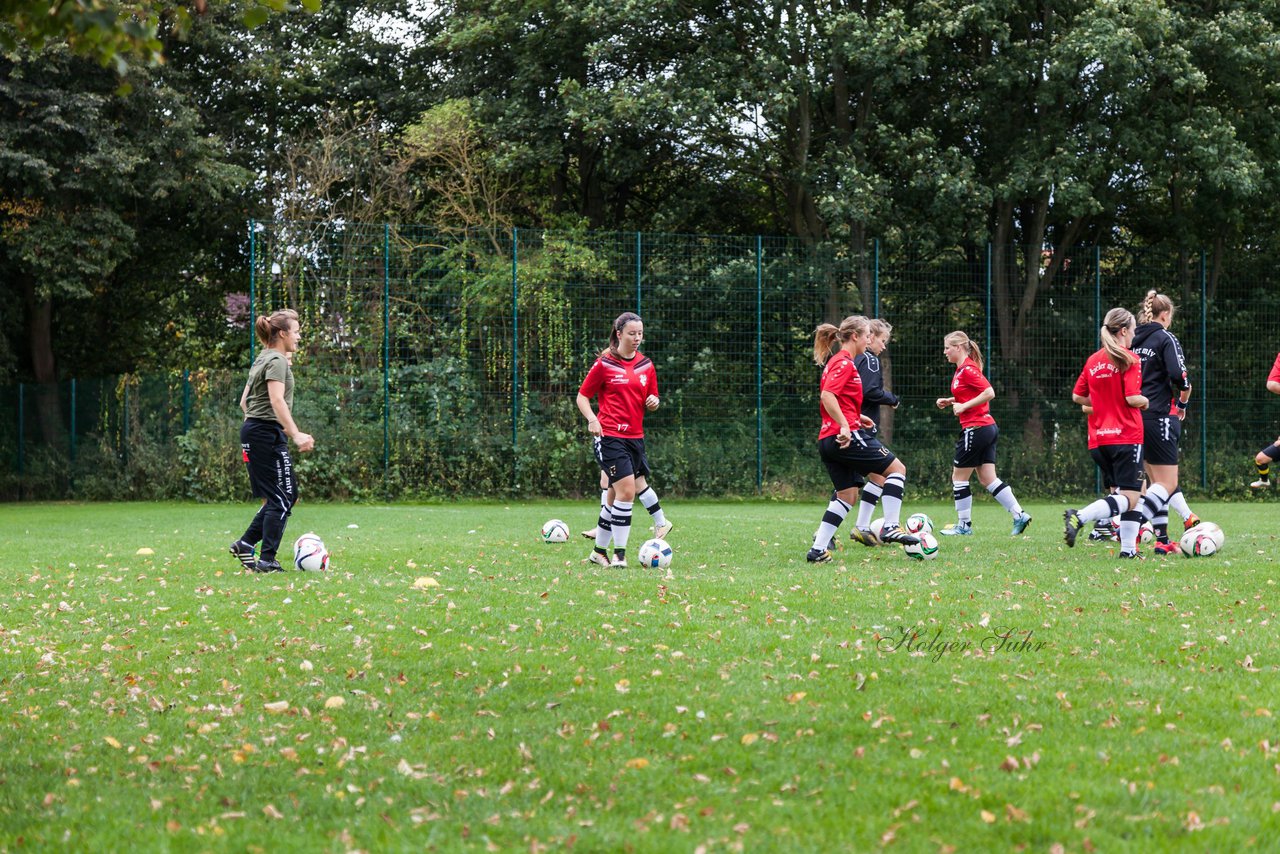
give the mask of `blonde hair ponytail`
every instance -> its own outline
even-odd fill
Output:
[[[980,371],[984,369],[984,362],[980,347],[964,332],[958,330],[948,334],[944,338],[944,345],[959,345],[965,348],[968,354],[968,358],[972,359],[976,364]]]
[[[1154,321],[1156,317],[1166,312],[1173,312],[1174,308],[1171,298],[1166,295],[1158,293],[1155,289],[1150,289],[1145,296],[1137,316],[1137,323],[1148,323]]]
[[[813,357],[816,364],[825,365],[830,356],[834,342],[838,339],[842,344],[864,332],[869,328],[870,322],[865,316],[848,316],[843,320],[838,328],[834,325],[829,323],[821,323],[815,330]]]
[[[1112,362],[1119,370],[1124,371],[1137,361],[1137,356],[1130,350],[1122,345],[1116,337],[1120,332],[1135,325],[1134,315],[1126,309],[1118,307],[1110,310],[1106,315],[1100,331],[1103,346]]]

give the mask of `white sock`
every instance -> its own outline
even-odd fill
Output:
[[[628,542],[631,525],[631,518],[634,501],[615,500],[611,513],[612,517],[611,524],[615,551],[625,550]]]
[[[1079,517],[1082,522],[1098,521],[1108,519],[1121,513],[1127,506],[1127,502],[1122,495],[1110,495],[1095,501],[1077,512]]]
[[[963,525],[969,525],[971,518],[972,494],[968,481],[953,481],[953,498],[957,514],[958,522]]]
[[[1145,494],[1140,500],[1137,509],[1141,514],[1144,520],[1152,520],[1166,510],[1169,500],[1168,490],[1162,484],[1154,484],[1149,486]]]
[[[1013,516],[1020,516],[1023,511],[1012,490],[1006,482],[996,478],[986,487],[988,492]]]
[[[1175,490],[1169,501],[1169,507],[1173,509],[1184,521],[1193,515],[1185,497],[1180,488]]]
[[[864,529],[869,527],[873,513],[882,493],[882,487],[871,482],[867,482],[862,489],[855,526]]]
[[[600,517],[599,516],[595,541],[596,548],[602,550],[607,550],[612,537],[612,508],[607,505],[602,506]]]
[[[886,477],[882,487],[881,502],[884,511],[885,527],[895,527],[899,525],[902,504],[905,487],[905,474],[891,474]]]
[[[656,528],[666,524],[665,515],[660,505],[658,496],[652,487],[647,487],[644,491],[638,495],[638,498],[652,517]]]
[[[1126,552],[1135,552],[1137,548],[1137,538],[1142,520],[1142,512],[1134,510],[1135,511],[1127,511],[1121,515],[1120,535],[1121,551]]]
[[[838,498],[833,498],[830,503],[815,534],[813,548],[817,550],[824,550],[834,537],[840,525],[846,517],[852,506]]]

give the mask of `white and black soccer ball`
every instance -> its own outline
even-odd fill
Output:
[[[1201,557],[1213,555],[1219,550],[1218,543],[1211,534],[1202,530],[1198,525],[1186,531],[1180,541],[1179,546],[1184,557]]]
[[[1211,522],[1202,522],[1194,527],[1199,529],[1205,534],[1213,539],[1218,550],[1223,549],[1225,542],[1225,534],[1221,527],[1215,523]]]
[[[325,545],[319,536],[314,533],[308,532],[299,537],[295,542],[294,549],[294,563],[297,568],[304,571],[327,571],[330,556]]]
[[[541,535],[544,542],[549,543],[563,543],[568,541],[569,535],[569,530],[567,525],[564,521],[557,519],[552,519],[545,522],[541,529]]]
[[[673,555],[672,548],[665,540],[655,538],[646,541],[642,544],[637,554],[640,565],[651,568],[668,568],[671,564]]]
[[[915,513],[908,517],[904,525],[905,530],[910,533],[916,535],[923,533],[928,533],[932,534],[934,530],[934,526],[930,517],[924,513]]]
[[[918,560],[931,560],[936,558],[939,550],[939,542],[933,534],[927,531],[922,531],[916,535],[919,539],[918,543],[911,545],[904,545],[904,551],[910,558]]]
[[[1155,540],[1155,534],[1154,527],[1150,521],[1146,521],[1141,524],[1138,539],[1141,544],[1149,544]]]

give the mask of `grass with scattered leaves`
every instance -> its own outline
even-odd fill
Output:
[[[1011,540],[1007,515],[985,499],[976,509],[977,535],[943,542],[938,560],[914,563],[899,549],[846,546],[825,566],[803,562],[823,504],[671,502],[673,573],[585,566],[586,541],[543,545],[537,528],[555,515],[576,531],[594,524],[590,502],[375,507],[301,504],[288,538],[315,529],[334,554],[329,573],[243,574],[225,550],[254,510],[248,505],[8,505],[0,513],[0,849],[349,850],[864,850],[891,845],[910,851],[1244,849],[1274,846],[1280,817],[1280,634],[1274,621],[1278,579],[1268,505],[1207,505],[1196,508],[1227,530],[1227,548],[1214,558],[1117,561],[1113,546],[1061,543],[1060,507],[1036,506],[1028,535]],[[937,524],[951,520],[950,508],[932,507]]]

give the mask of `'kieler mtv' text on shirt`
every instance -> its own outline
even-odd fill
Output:
[[[1076,382],[1073,394],[1090,398],[1093,413],[1088,417],[1089,448],[1107,445],[1143,444],[1144,432],[1141,411],[1129,405],[1125,398],[1141,394],[1142,372],[1138,359],[1123,372],[1116,367],[1105,349],[1100,349],[1090,356]]]
[[[642,438],[646,397],[659,394],[655,365],[638,350],[631,359],[625,359],[610,352],[599,357],[593,365],[578,392],[587,398],[598,397],[598,416],[603,436],[619,438]]]
[[[958,403],[966,403],[976,397],[991,386],[974,359],[966,359],[956,368],[951,384],[952,395]],[[958,415],[961,426],[965,428],[996,424],[990,413],[989,403],[983,403],[982,405],[965,410]]]
[[[859,430],[863,390],[861,378],[852,358],[847,351],[841,350],[829,359],[823,369],[820,390],[834,394],[851,431]],[[841,427],[838,423],[819,402],[822,421],[819,440],[839,434]]]

